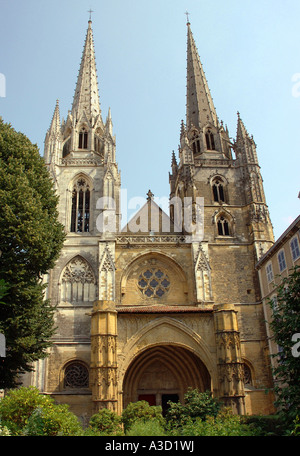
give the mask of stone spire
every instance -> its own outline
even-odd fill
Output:
[[[48,131],[50,136],[58,137],[61,133],[60,110],[59,112],[59,100],[57,100],[52,120]]]
[[[97,77],[93,37],[92,26],[92,21],[89,19],[85,43],[82,56],[75,92],[73,101],[72,114],[74,119],[79,119],[84,112],[88,119],[94,118],[101,114]]]
[[[45,138],[44,155],[45,163],[47,164],[55,162],[58,158],[58,154],[60,150],[61,142],[62,138],[61,129],[60,115],[59,106],[59,102],[57,99],[54,112],[49,129],[48,130]]]
[[[190,26],[190,22],[187,22],[187,96],[186,100],[187,104],[186,111],[186,125],[189,130],[192,125],[198,129],[202,128],[209,123],[218,129],[218,119],[206,78]]]

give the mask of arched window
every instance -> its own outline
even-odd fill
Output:
[[[206,145],[208,150],[215,150],[215,146],[214,137],[213,133],[209,130],[208,130],[205,135],[206,141]]]
[[[193,153],[196,154],[196,153],[200,153],[201,149],[200,145],[200,141],[199,136],[197,131],[194,131],[193,134],[192,141],[191,145],[192,144]]]
[[[79,137],[78,148],[81,149],[87,149],[88,147],[88,133],[84,127],[83,127],[79,133]]]
[[[90,219],[90,191],[89,186],[87,182],[84,178],[79,178],[76,182],[73,187],[72,194],[71,222],[71,232],[89,232],[90,226],[89,227]]]
[[[89,372],[87,367],[81,361],[75,361],[70,363],[65,367],[64,374],[63,389],[74,389],[89,388]]]
[[[222,216],[221,216],[218,221],[217,223],[218,229],[218,235],[223,236],[228,236],[230,235],[229,230],[229,224],[227,220]]]
[[[215,203],[216,202],[225,202],[224,188],[223,183],[220,179],[215,179],[213,183],[213,188],[212,186],[213,191],[213,195]]]
[[[77,256],[68,263],[63,271],[61,281],[61,300],[64,302],[68,302],[74,305],[80,303],[88,302],[89,303],[94,301],[96,296],[96,280],[92,269],[88,262],[83,257]]]
[[[250,367],[244,362],[243,368],[244,374],[244,384],[250,386],[254,385],[253,384],[252,375]]]

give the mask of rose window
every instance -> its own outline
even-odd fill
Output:
[[[143,295],[149,298],[159,298],[166,294],[169,290],[170,284],[169,278],[168,278],[167,274],[160,269],[154,268],[149,268],[139,276],[138,282],[138,286]]]
[[[83,364],[76,362],[74,362],[67,366],[65,370],[64,387],[67,388],[87,388],[89,385],[89,375],[88,370]]]

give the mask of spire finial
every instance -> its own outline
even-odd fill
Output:
[[[191,24],[190,23],[189,18],[189,14],[191,14],[187,11],[184,13],[187,17],[187,25]]]
[[[147,201],[151,201],[153,199],[154,195],[151,191],[150,188],[147,194]]]
[[[90,9],[88,12],[89,14],[89,22],[92,22],[92,14],[94,11]]]

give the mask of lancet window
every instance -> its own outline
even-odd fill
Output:
[[[215,203],[216,202],[225,202],[224,187],[223,182],[219,179],[215,179],[213,183],[213,188],[212,186],[213,191],[213,195]]]
[[[215,144],[214,137],[213,133],[209,130],[208,130],[205,135],[206,141],[206,145],[208,150],[215,150]]]
[[[90,190],[88,182],[83,178],[79,178],[76,182],[73,187],[72,194],[71,222],[71,232],[89,232],[90,228]]]
[[[78,148],[81,149],[87,149],[88,147],[88,134],[87,130],[83,127],[79,133],[79,137]]]
[[[218,229],[218,235],[223,236],[229,236],[230,234],[229,228],[229,224],[227,220],[227,219],[222,216],[221,216],[218,221],[217,223]]]

